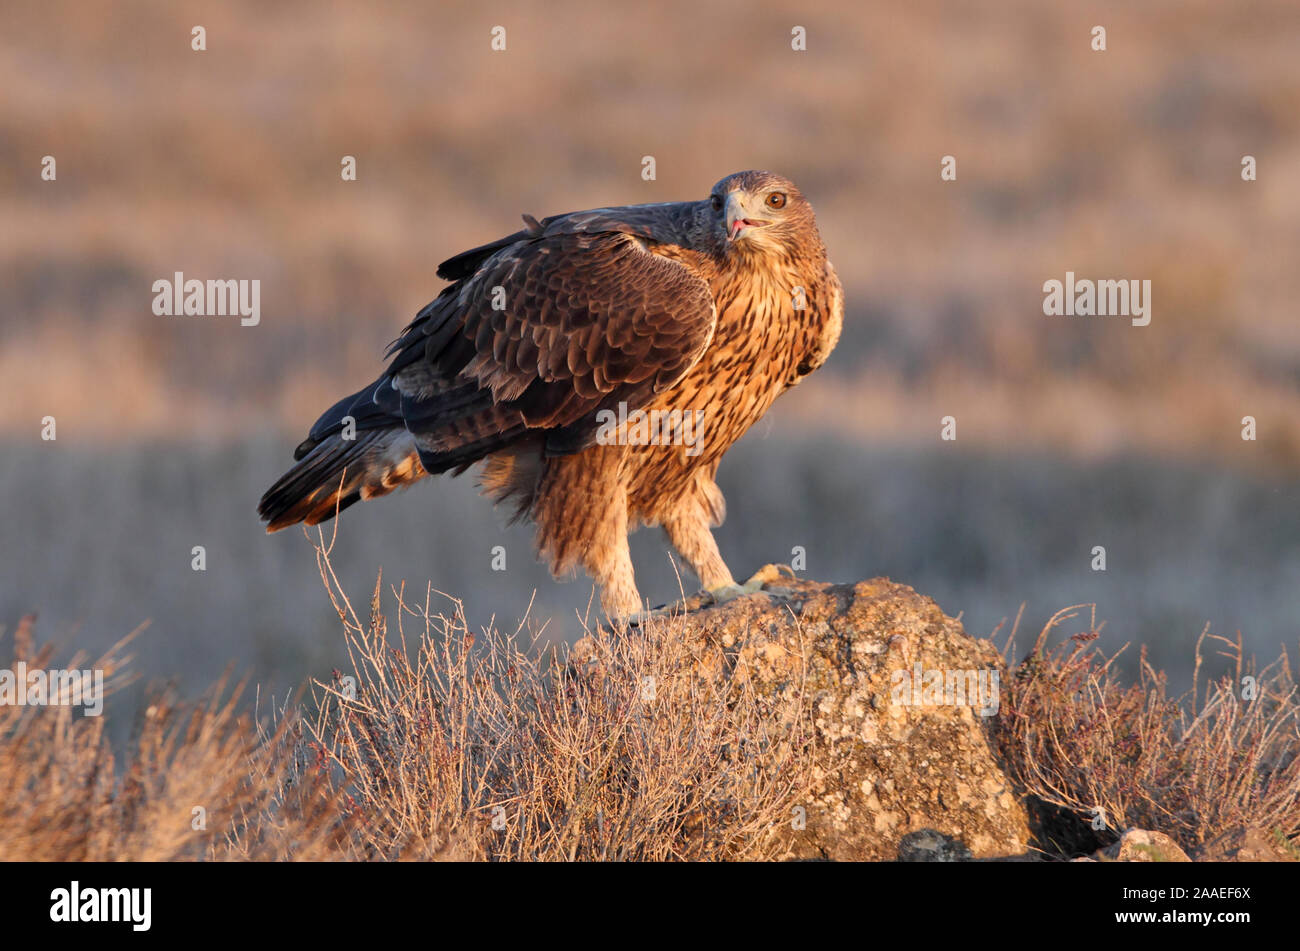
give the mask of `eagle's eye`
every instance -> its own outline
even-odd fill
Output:
[[[721,211],[723,206],[722,198],[718,195],[714,194],[710,196],[711,207],[715,211]]]
[[[768,195],[766,200],[766,204],[773,209],[779,209],[784,207],[786,203],[786,197],[785,193],[775,192]]]

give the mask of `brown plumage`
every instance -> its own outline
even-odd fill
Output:
[[[376,382],[327,410],[295,452],[296,465],[265,494],[258,509],[271,532],[298,522],[315,525],[357,501],[382,495],[431,474],[462,471],[480,461],[483,491],[536,523],[538,549],[557,576],[582,565],[600,585],[602,605],[614,617],[641,610],[626,538],[637,525],[658,525],[709,590],[736,590],[710,531],[725,517],[725,503],[713,478],[723,454],[786,390],[824,362],[841,333],[842,292],[816,227],[812,208],[791,181],[768,172],[749,171],[726,177],[702,201],[604,208],[536,220],[524,215],[526,229],[444,261],[437,274],[450,282],[391,345],[389,368]]]

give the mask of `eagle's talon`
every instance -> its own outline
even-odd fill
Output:
[[[653,618],[669,618],[686,613],[691,609],[688,601],[677,601],[664,604],[648,610],[644,609],[620,618],[617,623],[631,628],[640,627]]]
[[[759,590],[765,585],[787,578],[791,580],[798,580],[797,575],[792,567],[786,564],[766,564],[747,580],[746,587],[756,585]]]
[[[735,584],[730,584],[711,589],[705,589],[702,593],[711,605],[719,605],[749,593],[740,586]]]

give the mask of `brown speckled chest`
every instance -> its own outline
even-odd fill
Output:
[[[700,454],[690,458],[682,446],[628,446],[622,462],[628,485],[629,516],[645,524],[658,524],[660,513],[685,492],[692,491],[699,476],[711,481],[724,452],[767,412],[784,391],[825,360],[838,338],[842,307],[838,278],[824,259],[789,263],[780,272],[766,271],[741,277],[734,272],[711,280],[719,312],[714,338],[698,362],[677,385],[661,394],[649,408],[663,410],[701,410],[702,417],[698,430]],[[804,308],[795,309],[794,287],[804,287]]]

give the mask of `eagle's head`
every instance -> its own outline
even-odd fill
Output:
[[[715,233],[721,235],[722,246],[729,257],[753,258],[776,254],[789,256],[821,245],[812,208],[793,182],[777,174],[766,171],[744,171],[725,177],[714,186],[708,199]]]

